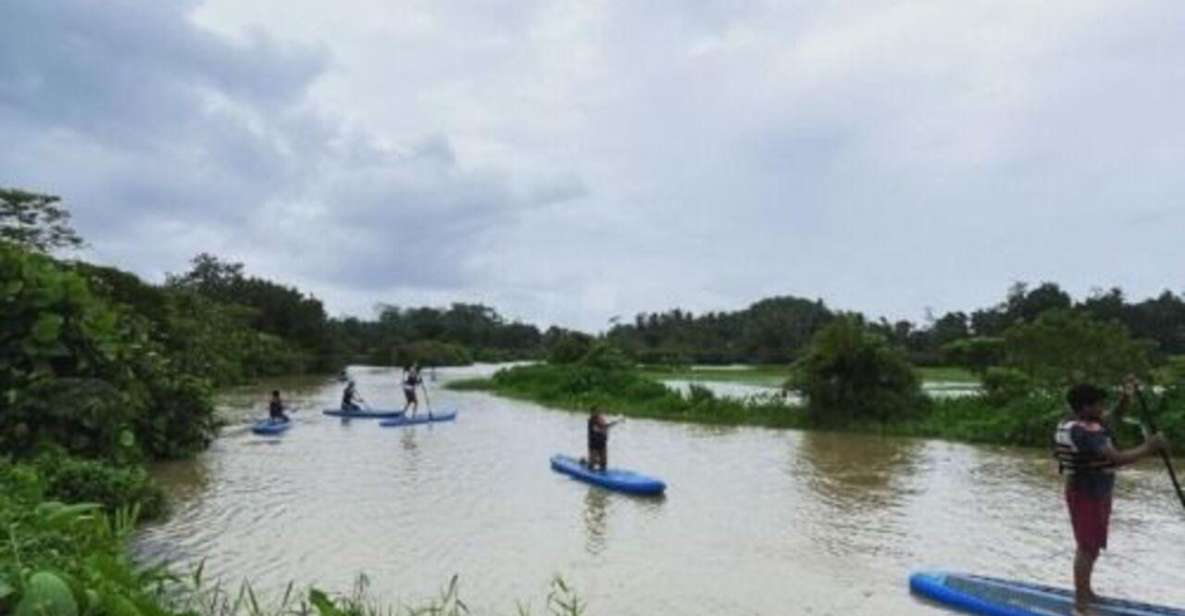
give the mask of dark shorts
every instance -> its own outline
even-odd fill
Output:
[[[403,391],[407,402],[416,402],[416,393],[414,389],[405,388]]]
[[[1065,493],[1071,521],[1076,542],[1080,549],[1089,553],[1097,554],[1099,550],[1107,548],[1108,531],[1112,505],[1112,499],[1110,495],[1101,498],[1088,495],[1079,490],[1067,489]]]

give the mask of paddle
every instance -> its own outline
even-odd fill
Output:
[[[1140,422],[1145,433],[1145,438],[1152,434],[1156,434],[1158,431],[1153,419],[1150,414],[1145,397],[1141,389],[1136,389],[1136,393],[1141,409],[1141,415]],[[1185,507],[1185,492],[1183,492],[1177,477],[1168,452],[1162,449],[1159,453],[1162,460],[1166,468],[1177,495],[1183,507]],[[1166,399],[1162,396],[1160,407],[1163,408]]]
[[[423,391],[426,405],[428,410],[429,418],[432,418],[433,414],[427,388],[421,378],[420,385]]]

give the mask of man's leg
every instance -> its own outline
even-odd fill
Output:
[[[1096,597],[1092,588],[1092,580],[1093,568],[1098,556],[1098,551],[1080,547],[1076,551],[1074,562],[1075,599],[1075,611],[1080,614],[1088,614],[1089,605]]]

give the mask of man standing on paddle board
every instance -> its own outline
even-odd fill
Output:
[[[588,464],[589,470],[607,471],[607,443],[609,428],[618,423],[617,421],[607,423],[597,407],[592,407],[588,423],[588,447],[589,451]]]
[[[1103,389],[1087,384],[1076,385],[1069,390],[1066,398],[1073,415],[1060,423],[1055,433],[1055,453],[1061,473],[1066,474],[1065,495],[1077,547],[1074,562],[1075,600],[1074,615],[1081,616],[1090,614],[1089,605],[1096,597],[1091,584],[1094,564],[1101,550],[1106,548],[1112,503],[1115,469],[1156,453],[1167,445],[1159,434],[1149,435],[1142,445],[1128,450],[1118,450],[1113,445],[1109,423],[1114,422],[1123,411],[1136,387],[1135,378],[1129,378],[1113,411],[1107,414],[1104,404],[1107,394]]]
[[[402,381],[402,386],[406,401],[403,411],[406,413],[409,408],[412,409],[412,417],[415,417],[418,411],[418,401],[416,395],[416,388],[422,384],[422,380],[420,376],[420,371],[419,364],[417,363],[404,367]]]

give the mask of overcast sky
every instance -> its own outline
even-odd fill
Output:
[[[1080,298],[1093,287],[1121,286],[1135,299],[1185,285],[1185,2],[1166,1],[816,2],[561,2],[226,0],[203,2],[18,0],[0,5],[0,184],[62,195],[90,249],[82,256],[161,280],[202,250],[245,263],[249,272],[314,292],[333,314],[371,315],[376,302],[408,305],[483,302],[512,318],[596,330],[612,316],[664,309],[736,310],[771,294],[820,297],[835,307],[917,321],[929,306],[938,313],[995,304],[1013,281],[1056,281]]]

